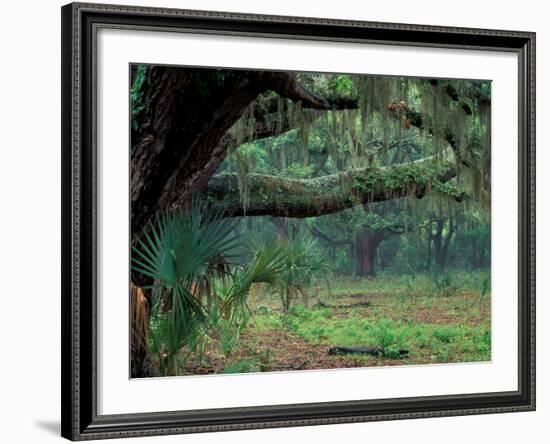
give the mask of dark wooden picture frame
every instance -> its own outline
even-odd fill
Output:
[[[354,422],[523,411],[535,410],[535,34],[526,32],[473,29],[290,17],[74,3],[62,7],[62,352],[62,436],[72,440],[93,439]],[[95,82],[96,32],[98,28],[146,29],[153,31],[194,32],[213,34],[313,40],[512,52],[517,54],[519,70],[518,211],[519,216],[518,301],[518,391],[301,404],[107,415],[97,415],[96,338],[96,157],[95,132],[96,113]]]

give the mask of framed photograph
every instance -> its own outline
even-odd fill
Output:
[[[525,32],[74,3],[62,7],[62,436],[78,440],[535,410],[535,34]]]

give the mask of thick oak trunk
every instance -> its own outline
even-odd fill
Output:
[[[131,156],[131,223],[133,232],[137,233],[158,210],[175,208],[188,201],[191,195],[204,186],[223,160],[232,141],[227,133],[263,88],[261,72],[236,71],[223,78],[216,71],[155,66],[149,68],[143,89],[142,110],[139,114],[139,131],[134,133]]]

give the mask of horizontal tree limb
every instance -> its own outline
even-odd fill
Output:
[[[352,169],[341,173],[308,179],[295,179],[263,174],[248,174],[241,184],[236,174],[220,174],[212,177],[204,193],[214,209],[221,211],[228,217],[269,215],[283,217],[305,218],[335,213],[365,203],[385,201],[410,196],[423,197],[431,188],[448,181],[457,175],[456,164],[450,157],[451,150],[447,150],[443,156],[433,156],[413,162],[375,169],[371,168]]]

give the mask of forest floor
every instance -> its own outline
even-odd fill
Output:
[[[491,293],[481,296],[482,280],[489,274],[485,272],[453,272],[451,281],[425,275],[385,276],[359,279],[349,278],[331,281],[330,288],[322,282],[309,292],[309,301],[296,300],[288,314],[283,314],[280,301],[259,287],[250,300],[254,315],[229,354],[221,354],[219,341],[212,340],[200,358],[187,358],[183,374],[234,373],[399,365],[490,361],[491,357]],[[358,354],[329,355],[330,347],[372,347],[381,350],[375,356]],[[399,349],[409,351],[406,357],[399,356]]]

